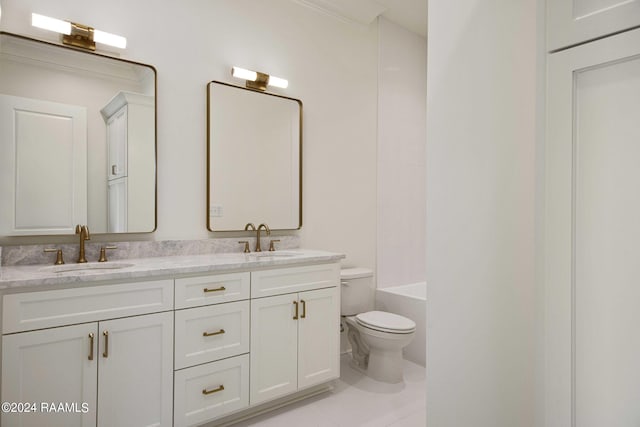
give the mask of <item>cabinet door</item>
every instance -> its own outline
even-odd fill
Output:
[[[124,177],[108,181],[108,211],[107,215],[108,231],[110,233],[128,232],[128,178]]]
[[[298,388],[303,388],[324,382],[339,377],[339,352],[340,328],[339,324],[340,310],[339,291],[336,287],[304,292],[299,293],[300,305],[300,313],[298,337]]]
[[[251,341],[250,370],[251,374],[250,401],[252,405],[266,401],[296,391],[297,387],[297,336],[298,320],[294,320],[297,293],[251,300]]]
[[[97,323],[91,323],[8,335],[4,335],[2,343],[2,402],[34,402],[37,406],[37,413],[2,413],[2,426],[32,426],[67,427],[78,426],[87,427],[96,425],[97,366]],[[72,404],[74,410],[70,412],[51,413],[41,407],[41,403],[54,404]]]
[[[128,135],[127,128],[128,125],[127,108],[126,104],[112,116],[108,119],[107,126],[108,166],[108,179],[110,180],[123,177],[127,175],[127,139]]]
[[[640,322],[640,290],[638,286],[640,250],[640,195],[638,191],[640,147],[640,30],[634,30],[551,55],[549,59],[546,161],[546,264],[545,268],[546,366],[545,392],[548,427],[578,426],[583,427],[618,426],[637,426],[640,419],[640,406],[636,403],[640,392],[640,337],[635,329]]]
[[[173,365],[173,312],[166,312],[100,322],[99,331],[98,414],[98,425],[106,427],[119,426],[172,426]]]
[[[547,7],[547,22],[549,51],[573,45],[619,32],[640,25],[640,1],[636,0],[549,0]]]

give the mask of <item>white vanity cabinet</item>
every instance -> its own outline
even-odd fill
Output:
[[[196,425],[221,417],[249,406],[249,356],[250,326],[249,321],[250,275],[249,271],[175,279],[176,309],[175,317],[175,358],[174,427]]]
[[[251,329],[251,370],[250,401],[252,405],[268,401],[323,382],[339,377],[339,264],[321,265],[252,272]]]
[[[191,275],[176,273],[175,277],[150,281],[112,284],[104,281],[92,286],[87,282],[76,288],[6,294],[2,298],[2,402],[37,403],[37,413],[3,413],[1,426],[100,426],[193,426],[232,420],[327,390],[329,381],[339,377],[339,311],[340,307],[339,264],[336,257],[328,261],[315,261],[296,266],[266,264],[253,269],[242,254],[242,269]],[[41,403],[68,405],[63,413],[42,413]]]
[[[640,25],[640,0],[548,0],[547,5],[547,20],[548,46],[549,50],[555,50],[593,40],[636,27]]]
[[[10,402],[31,402],[36,405],[37,413],[2,413],[2,426],[132,426],[147,425],[172,426],[173,311],[173,303],[173,280],[157,281],[7,295],[3,301],[2,384],[2,400]],[[50,414],[41,404],[67,405],[66,410]]]

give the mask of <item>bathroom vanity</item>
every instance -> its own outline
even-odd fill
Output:
[[[164,426],[219,425],[329,389],[331,380],[339,377],[339,261],[344,255],[316,251],[296,250],[271,253],[198,255],[185,257],[162,257],[80,265],[0,267],[0,291],[2,295],[2,400],[14,405],[2,414],[2,426],[92,426],[159,425]]]

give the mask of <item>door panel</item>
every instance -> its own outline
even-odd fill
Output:
[[[640,424],[640,411],[637,407],[637,400],[640,395],[640,370],[636,369],[640,356],[640,336],[630,326],[640,325],[640,261],[640,193],[637,186],[640,181],[640,128],[637,123],[640,112],[640,57],[605,65],[578,73],[575,80],[576,110],[575,182],[574,186],[575,202],[575,288],[574,292],[576,411],[576,426],[634,426]]]
[[[32,413],[2,413],[2,426],[27,426],[71,427],[75,426],[90,427],[96,425],[97,364],[97,323],[84,324],[8,335],[3,336],[2,340],[2,402],[31,402],[37,404],[37,411]],[[73,410],[65,412],[50,412],[49,408],[58,403],[71,404]],[[47,408],[41,407],[42,403],[48,404]],[[94,335],[94,340],[90,339],[90,334]],[[93,360],[88,359],[93,353]]]
[[[126,177],[121,178],[108,181],[108,200],[107,231],[110,233],[128,232],[128,178]]]
[[[637,189],[640,181],[640,130],[637,125],[640,114],[640,30],[630,32],[551,55],[549,59],[546,177],[546,362],[546,390],[547,426],[635,426],[640,424],[640,407],[635,403],[640,393],[640,376],[637,372],[637,362],[640,358],[640,340],[635,333],[635,325],[640,324],[640,292],[637,286],[640,274],[637,261],[640,257],[640,194]]]
[[[86,108],[77,106],[0,94],[0,206],[0,235],[59,234],[74,234],[75,224],[87,224],[87,125]]]
[[[298,388],[304,388],[339,377],[339,323],[340,315],[339,288],[333,288],[302,292],[299,295],[301,307],[301,317],[299,321],[298,344]]]
[[[297,301],[297,294],[282,295],[251,300],[251,316],[250,391],[250,401],[252,405],[269,400],[293,392],[297,389],[297,337],[298,321],[293,319],[295,312],[293,301]]]
[[[98,378],[99,389],[98,414],[98,425],[106,427],[117,426],[172,426],[173,364],[173,311],[101,322],[99,330],[99,360],[100,366]]]

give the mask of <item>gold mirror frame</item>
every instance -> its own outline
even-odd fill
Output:
[[[70,55],[78,54],[89,55],[93,58],[100,60],[116,61],[118,63],[142,67],[149,70],[153,77],[153,100],[154,104],[153,109],[153,157],[148,160],[153,162],[153,220],[152,229],[126,231],[120,232],[111,232],[99,230],[92,230],[92,234],[144,234],[156,232],[157,226],[158,211],[157,158],[157,133],[158,129],[157,122],[157,108],[158,92],[157,88],[158,82],[156,68],[152,65],[125,59],[115,57],[95,52],[55,43],[49,41],[41,40],[4,31],[0,31],[0,37],[8,36],[16,39],[44,46],[53,49],[62,49],[56,52],[66,52]],[[13,236],[18,237],[62,234],[64,233],[45,233],[41,234],[31,233],[26,234],[13,234],[9,235],[5,234],[0,237],[6,237]],[[90,215],[87,222],[90,224]]]
[[[242,224],[237,228],[213,229],[210,212],[212,200],[212,190],[211,186],[212,178],[212,137],[212,104],[213,100],[211,95],[212,85],[221,85],[222,87],[231,88],[250,93],[294,102],[299,108],[298,122],[297,123],[299,131],[297,148],[299,153],[297,157],[298,163],[297,167],[298,171],[297,178],[298,194],[297,213],[297,225],[293,227],[271,227],[272,230],[298,230],[302,227],[303,211],[302,204],[303,196],[302,183],[303,164],[302,166],[303,140],[303,104],[301,100],[294,98],[285,96],[251,89],[218,81],[210,81],[207,86],[207,192],[206,207],[207,229],[213,232],[244,231],[244,221],[254,223],[269,222],[269,220],[264,218],[248,218],[239,220]]]

